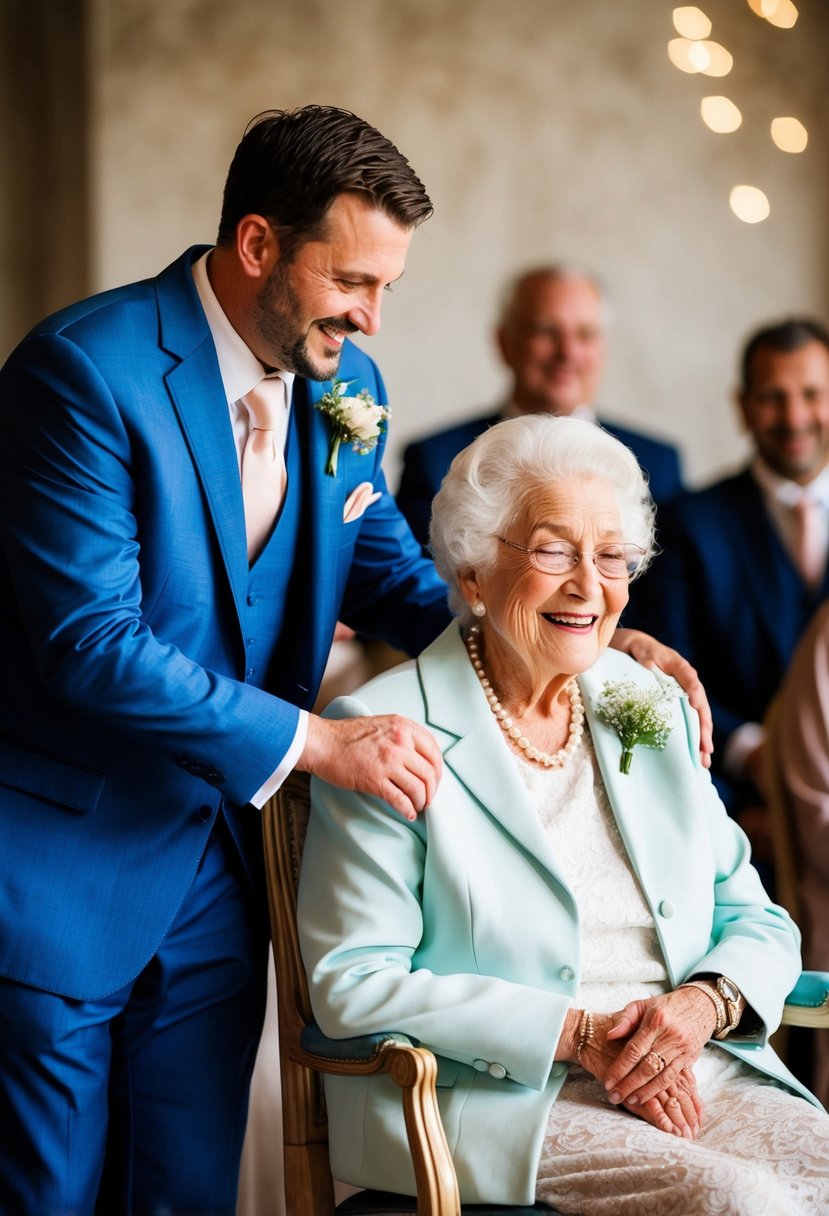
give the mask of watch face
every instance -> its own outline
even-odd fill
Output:
[[[717,986],[723,997],[727,1000],[736,1002],[740,1000],[741,994],[736,985],[731,980],[726,977],[720,977]]]

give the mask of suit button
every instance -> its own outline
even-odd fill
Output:
[[[212,812],[211,807],[207,805],[203,805],[193,814],[193,821],[197,824],[202,824],[210,820]]]
[[[565,965],[560,970],[559,975],[562,980],[569,983],[575,978],[575,973],[572,967]]]
[[[506,1069],[501,1063],[492,1063],[488,1069],[489,1075],[496,1079],[504,1079],[508,1073]]]
[[[553,1065],[551,1072],[551,1078],[558,1078],[565,1074],[567,1070],[567,1066],[564,1063],[558,1062]]]
[[[659,906],[659,911],[660,915],[667,919],[673,917],[674,913],[674,907],[671,901],[667,900],[663,900]]]
[[[473,1066],[477,1071],[484,1072],[488,1071],[489,1067],[488,1062],[484,1060],[480,1059],[474,1059],[473,1062]]]
[[[249,606],[253,606],[258,603],[262,596],[252,593],[247,596],[247,603]]]
[[[250,666],[246,672],[246,678],[251,679],[255,672],[255,666]]]

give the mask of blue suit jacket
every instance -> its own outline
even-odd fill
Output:
[[[404,451],[404,461],[399,488],[396,496],[398,505],[408,520],[415,535],[423,546],[427,545],[432,501],[454,457],[486,429],[501,420],[500,414],[486,414],[428,436],[409,445]],[[677,496],[682,489],[679,454],[676,448],[653,438],[600,419],[605,430],[629,447],[648,476],[652,495],[657,504]]]
[[[244,517],[236,452],[215,351],[190,273],[195,248],[156,278],[80,302],[40,325],[21,343],[0,374],[4,442],[0,450],[0,658],[4,689],[0,717],[0,974],[85,1000],[117,989],[137,974],[154,952],[182,900],[217,814],[225,812],[253,874],[259,865],[259,816],[244,805],[278,764],[294,737],[299,707],[313,704],[337,618],[414,651],[436,635],[448,618],[442,586],[387,492],[380,466],[382,444],[367,457],[341,449],[338,476],[325,475],[329,423],[312,405],[328,386],[296,379],[293,400],[301,449],[302,520],[289,614],[297,632],[284,638],[262,688],[246,682],[246,641],[241,625],[248,581]],[[349,343],[340,372],[385,401],[383,384],[373,362]],[[359,521],[343,524],[344,499],[361,481],[371,481],[384,495]]]
[[[722,753],[729,735],[745,721],[760,722],[784,675],[797,641],[819,602],[829,594],[829,576],[815,595],[807,589],[783,546],[765,510],[759,489],[747,469],[697,492],[684,495],[660,512],[658,540],[662,551],[636,588],[636,621],[628,621],[649,630],[689,659],[699,671],[712,705],[715,735],[714,771],[722,794],[733,809],[748,795],[726,777],[722,769]]]
[[[438,1099],[464,1202],[531,1203],[548,1112],[568,1073],[553,1057],[567,1009],[576,1001],[582,970],[581,926],[573,894],[494,717],[454,624],[414,662],[381,676],[326,711],[339,717],[396,710],[430,728],[444,756],[444,773],[433,804],[412,824],[377,800],[312,781],[313,808],[304,850],[299,909],[302,944],[315,1016],[327,1035],[341,1037],[394,1028],[432,1048],[439,1056]],[[616,732],[595,720],[594,707],[605,680],[629,680],[652,687],[653,674],[615,651],[608,651],[579,680],[598,765],[628,856],[652,914],[672,986],[699,972],[730,975],[763,1023],[755,1036],[735,1037],[721,1047],[808,1097],[766,1041],[779,1022],[783,1001],[799,975],[798,932],[783,909],[770,903],[750,862],[746,837],[726,814],[698,760],[698,720],[683,698],[674,703],[674,725],[664,751],[636,747],[629,775],[619,774],[621,746]],[[413,1193],[414,1183],[399,1095],[391,1078],[325,1078],[334,1175],[357,1185]]]

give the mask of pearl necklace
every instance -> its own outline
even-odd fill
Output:
[[[471,663],[480,681],[492,712],[510,742],[522,751],[525,758],[549,768],[564,768],[584,731],[584,711],[582,698],[576,680],[572,679],[568,686],[570,705],[569,737],[567,743],[555,753],[548,753],[532,745],[500,702],[487,675],[480,657],[479,644],[480,626],[472,625],[465,640]]]

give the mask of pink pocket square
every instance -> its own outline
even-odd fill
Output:
[[[374,492],[372,483],[364,482],[357,486],[348,497],[344,505],[343,522],[348,523],[353,522],[360,518],[367,508],[382,497],[380,492]]]

